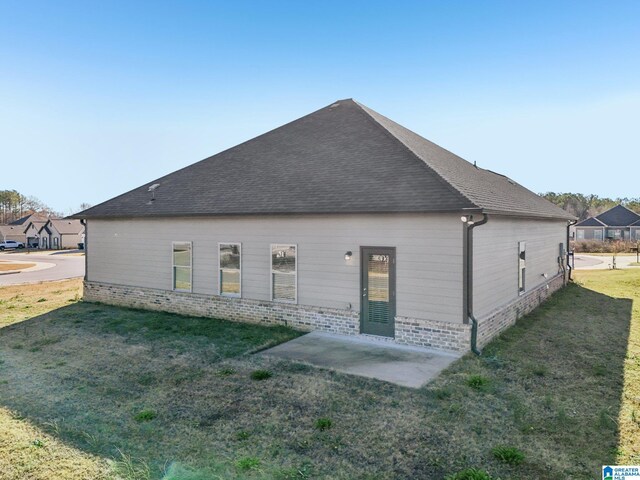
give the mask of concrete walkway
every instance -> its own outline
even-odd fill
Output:
[[[461,354],[449,353],[418,347],[402,346],[387,342],[359,337],[338,335],[320,332],[312,332],[262,352],[260,354],[284,359],[304,362],[320,367],[335,370],[340,372],[378,379],[407,387],[418,388],[438,376],[440,372],[460,357]]]

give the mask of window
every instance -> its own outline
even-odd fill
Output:
[[[192,246],[191,242],[173,242],[173,250],[172,254],[173,264],[173,290],[190,292],[192,289]]]
[[[597,240],[602,240],[603,235],[603,231],[600,229],[596,229],[598,230],[594,230],[594,239]]]
[[[607,238],[620,239],[622,235],[622,231],[619,229],[609,229],[607,232]]]
[[[526,246],[525,242],[518,242],[518,290],[520,294],[524,293],[525,289],[525,281],[526,259]]]
[[[580,240],[584,239],[585,235],[585,233],[584,229],[577,229],[577,239]]]
[[[297,303],[297,245],[291,245],[273,244],[271,247],[271,296],[272,300],[293,303]]]
[[[224,296],[241,297],[241,244],[237,243],[219,243],[219,294]]]

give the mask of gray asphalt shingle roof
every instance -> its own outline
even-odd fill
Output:
[[[27,227],[29,222],[32,221],[46,222],[48,219],[47,217],[42,215],[36,214],[29,214],[14,221],[9,223],[9,225],[25,225],[25,229]]]
[[[594,217],[590,217],[581,222],[577,223],[576,226],[598,226],[619,227],[623,227],[637,225],[640,220],[640,214],[633,211],[622,205],[618,205]]]
[[[14,225],[11,224],[7,225],[0,225],[0,240],[8,236],[23,235],[25,229],[20,225]]]
[[[68,234],[80,234],[84,229],[84,225],[81,224],[80,220],[76,219],[51,219],[47,224],[53,225],[58,232],[58,233],[67,235]]]
[[[576,224],[576,226],[582,226],[586,227],[589,226],[598,227],[602,227],[606,225],[597,219],[597,218],[593,217],[589,217],[583,221]]]
[[[640,215],[621,205],[618,205],[597,216],[596,218],[607,226],[629,226],[639,220],[640,220]]]
[[[353,100],[342,100],[267,133],[74,215],[74,218],[230,215],[263,214],[481,211],[511,215],[571,219],[571,215],[504,176],[479,168]],[[152,202],[149,186],[159,184]]]

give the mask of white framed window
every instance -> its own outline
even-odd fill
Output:
[[[583,229],[577,229],[577,239],[580,240],[584,239],[585,235],[585,230]]]
[[[597,240],[602,240],[603,238],[603,232],[601,229],[598,229],[594,230],[594,239]]]
[[[180,241],[174,241],[172,244],[172,287],[174,291],[191,292],[192,290],[192,242]]]
[[[525,290],[525,284],[526,262],[526,242],[522,241],[518,243],[518,290],[519,294],[523,294]]]
[[[241,243],[218,243],[219,263],[218,277],[219,285],[219,295],[224,296],[237,297],[241,297]]]
[[[274,301],[292,303],[297,303],[297,245],[289,244],[271,244],[270,248],[271,266],[271,299]]]

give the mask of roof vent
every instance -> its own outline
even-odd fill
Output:
[[[158,183],[156,183],[148,187],[148,191],[152,193],[152,196],[149,202],[147,202],[147,205],[152,205],[155,200],[155,190],[161,185]]]

